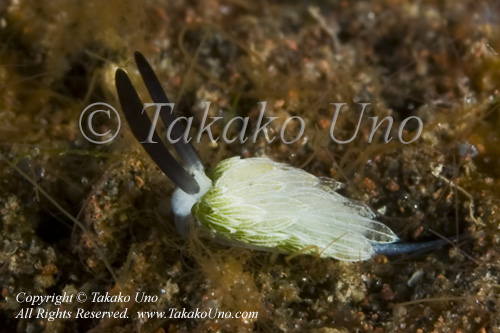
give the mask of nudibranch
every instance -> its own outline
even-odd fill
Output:
[[[178,186],[172,197],[172,208],[178,233],[188,233],[193,222],[220,242],[249,248],[288,254],[301,252],[346,261],[357,261],[369,259],[376,253],[395,254],[436,247],[443,244],[441,240],[432,242],[412,244],[400,244],[395,233],[387,226],[375,219],[375,214],[367,207],[343,196],[337,192],[340,183],[328,178],[315,176],[303,170],[263,157],[246,158],[234,157],[223,160],[207,175],[197,152],[192,145],[184,140],[177,140],[173,145],[182,164],[173,157],[156,132],[129,77],[122,69],[117,69],[115,79],[119,100],[127,121],[134,135],[157,165]],[[161,105],[158,114],[166,128],[176,120],[173,108],[152,68],[142,54],[135,52],[135,61],[144,82],[155,105]],[[178,125],[172,129],[173,136],[180,138],[183,132]]]

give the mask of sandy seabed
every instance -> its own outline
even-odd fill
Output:
[[[260,1],[229,0],[225,1],[49,1],[9,0],[0,2],[0,316],[3,329],[10,332],[249,332],[499,332],[500,244],[499,220],[500,150],[500,34],[500,5],[490,1]],[[177,235],[169,205],[174,186],[152,162],[124,124],[115,140],[99,146],[84,139],[78,125],[80,114],[87,105],[101,101],[120,109],[113,81],[116,68],[126,69],[146,102],[147,95],[133,61],[133,51],[140,50],[152,64],[177,111],[194,119],[193,132],[198,128],[204,101],[211,101],[210,117],[223,117],[221,124],[211,128],[218,136],[232,117],[249,117],[248,135],[253,134],[261,101],[267,101],[266,116],[279,118],[256,142],[213,143],[205,136],[195,145],[208,169],[229,156],[268,156],[319,176],[328,176],[346,184],[341,194],[366,204],[405,242],[419,242],[466,233],[469,237],[457,245],[430,252],[349,263],[307,255],[292,257],[220,245],[193,230],[187,240]],[[397,140],[384,143],[384,124],[370,144],[371,117],[393,117],[392,137],[405,118],[416,116],[425,124],[419,140],[406,145]],[[370,103],[356,138],[347,144],[336,144],[328,134],[335,108],[329,103],[348,102],[354,107],[339,115],[334,134],[345,141],[353,135],[359,116],[356,103]],[[275,135],[284,121],[296,115],[305,121],[304,135],[291,145],[279,140],[267,144],[266,135]],[[258,317],[142,318],[138,313],[170,310],[191,312],[258,313]],[[32,304],[17,298],[19,294],[44,296],[73,295],[72,302]],[[41,313],[126,313],[126,318],[107,316],[54,318],[35,315]],[[115,128],[116,122],[100,117],[96,127],[102,132]],[[116,296],[102,301],[80,298],[94,293]],[[407,125],[402,135],[409,139],[417,128]],[[135,301],[136,292],[144,293],[149,301]],[[286,128],[292,136],[298,129],[294,121]]]

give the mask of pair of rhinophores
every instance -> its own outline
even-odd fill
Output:
[[[194,221],[218,241],[227,244],[274,252],[290,254],[300,252],[312,254],[319,253],[321,257],[329,257],[346,261],[357,261],[369,259],[376,254],[392,255],[434,248],[447,244],[442,240],[411,244],[398,243],[398,237],[389,227],[375,220],[375,215],[370,209],[338,194],[335,190],[339,188],[338,183],[332,179],[317,177],[304,171],[282,163],[275,162],[266,157],[244,158],[234,157],[221,161],[208,176],[197,152],[191,144],[180,139],[173,145],[183,165],[171,155],[156,132],[152,132],[152,143],[144,142],[149,137],[152,124],[129,77],[122,69],[117,69],[115,80],[120,103],[128,123],[134,135],[157,165],[178,187],[172,195],[172,208],[178,233],[185,235],[189,232],[190,224]],[[135,51],[135,61],[144,82],[154,103],[170,103],[152,68],[141,53]],[[176,119],[171,108],[163,107],[159,115],[166,128]],[[173,126],[172,137],[180,138],[184,131],[178,126]]]

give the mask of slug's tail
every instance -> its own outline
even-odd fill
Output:
[[[390,256],[412,253],[419,252],[423,252],[430,251],[442,248],[448,245],[455,245],[459,241],[463,240],[471,236],[463,234],[458,236],[452,237],[446,239],[442,239],[425,242],[413,243],[372,243],[372,247],[375,253]]]

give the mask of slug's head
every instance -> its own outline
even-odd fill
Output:
[[[180,138],[173,145],[182,163],[182,165],[173,157],[156,132],[153,124],[147,114],[143,114],[145,109],[128,75],[121,69],[117,69],[115,77],[116,86],[121,106],[127,121],[135,137],[141,144],[149,155],[166,175],[178,186],[172,197],[172,210],[174,214],[178,231],[183,235],[187,232],[191,215],[191,207],[211,188],[211,180],[206,176],[203,165],[196,151],[192,145],[181,138],[184,132],[179,122],[173,123],[177,119],[173,113],[173,105],[169,101],[161,85],[152,68],[142,54],[136,51],[134,55],[136,63],[142,78],[157,109],[165,128],[171,127],[172,138]],[[159,118],[155,114],[155,119]]]
[[[178,233],[184,236],[187,236],[192,219],[191,211],[193,207],[201,198],[206,192],[208,192],[212,185],[212,181],[208,178],[204,172],[195,171],[193,173],[194,178],[200,187],[200,191],[194,194],[187,193],[180,188],[177,188],[172,195],[172,211],[174,215],[175,223]]]

